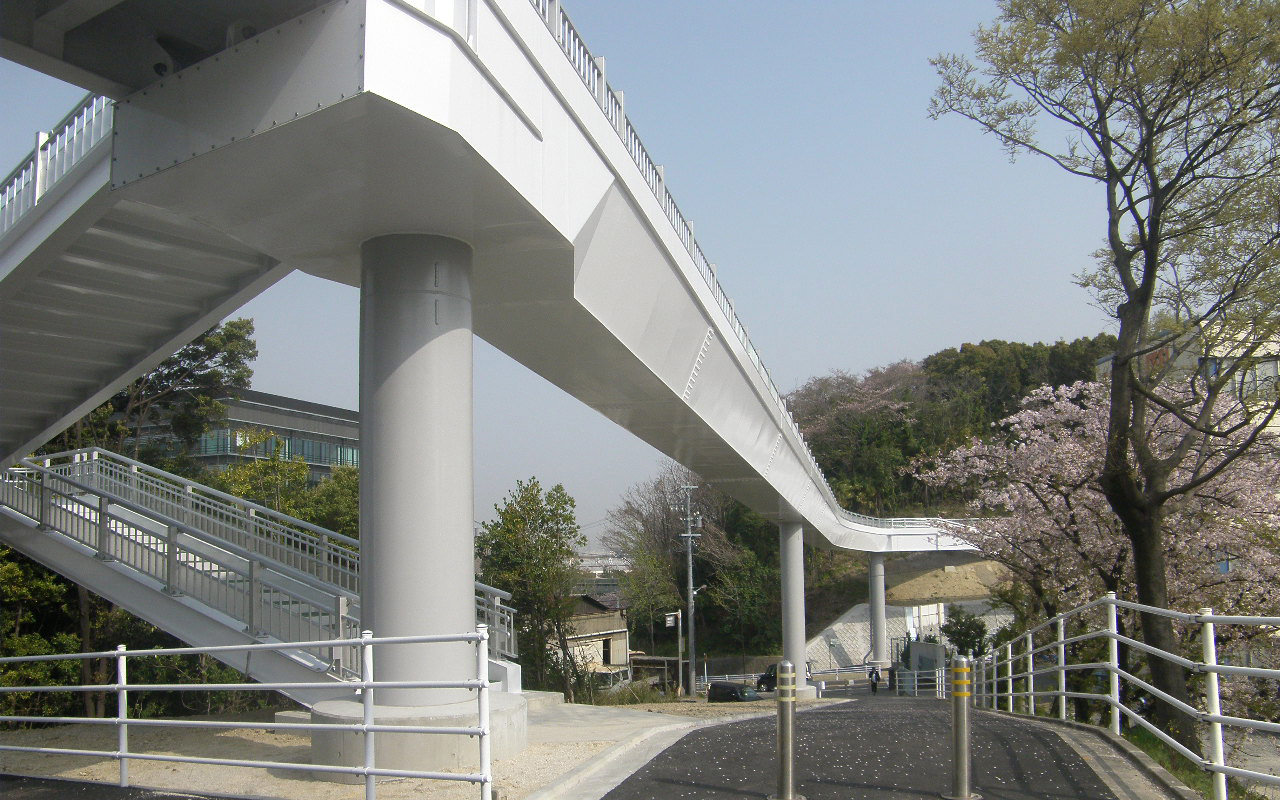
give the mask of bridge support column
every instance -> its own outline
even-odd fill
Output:
[[[377,637],[467,632],[475,629],[473,499],[471,246],[453,239],[427,235],[389,235],[366,241],[362,247],[360,350],[361,472],[361,624]],[[401,645],[378,648],[376,669],[378,680],[456,680],[475,674],[474,650],[467,644],[450,645]],[[424,705],[468,699],[467,690],[386,689],[376,692],[378,705]]]
[[[883,553],[870,553],[869,576],[869,605],[871,661],[883,667],[889,665],[885,595],[885,573],[884,569],[885,557]]]
[[[360,363],[361,456],[360,507],[361,549],[361,625],[378,637],[464,633],[475,630],[473,498],[471,248],[461,241],[431,235],[387,235],[362,244]],[[460,681],[476,677],[476,654],[471,643],[375,646],[374,678],[378,681]],[[465,689],[375,689],[375,722],[388,725],[455,726],[475,717],[475,698]],[[381,733],[377,735],[378,766],[445,771],[476,766],[476,744],[462,737]],[[492,753],[496,759],[520,752],[526,744],[526,703],[519,694],[491,694]],[[317,731],[311,736],[315,763],[357,764],[364,745],[360,733]],[[360,701],[338,700],[315,704],[311,720],[326,723],[360,723],[363,712]]]
[[[780,522],[779,527],[782,606],[782,624],[783,658],[795,665],[797,697],[814,697],[817,689],[808,685],[806,674],[807,657],[806,648],[805,623],[803,525],[799,522]]]

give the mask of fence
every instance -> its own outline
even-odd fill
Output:
[[[116,695],[116,717],[101,718],[0,715],[0,723],[108,726],[117,728],[116,750],[97,750],[0,744],[0,751],[107,758],[119,761],[119,786],[130,786],[129,761],[159,761],[364,776],[366,800],[376,799],[376,777],[412,778],[474,783],[479,787],[481,800],[492,800],[492,773],[487,665],[488,657],[488,632],[483,624],[472,634],[374,638],[367,630],[357,639],[128,651],[123,644],[113,651],[72,654],[0,658],[0,665],[110,658],[115,662],[115,683],[66,686],[41,685],[0,687],[0,695],[43,692],[107,692]],[[286,723],[181,720],[129,717],[130,692],[282,691],[332,687],[332,683],[267,683],[169,684],[130,682],[128,665],[131,660],[186,655],[248,653],[269,650],[332,650],[352,648],[359,653],[359,679],[348,684],[359,690],[364,714],[361,723],[342,724]],[[363,734],[363,763],[359,766],[263,761],[138,752],[129,749],[129,729],[142,727],[283,731],[348,731]],[[374,714],[377,691],[381,688],[464,689],[476,692],[477,725],[468,727],[377,725]],[[375,678],[374,655],[377,647],[411,644],[468,642],[475,645],[477,678],[469,680],[380,682]],[[479,771],[473,774],[377,768],[377,733],[436,735],[462,735],[477,738]]]
[[[0,505],[5,505],[142,573],[162,582],[168,592],[187,594],[261,632],[285,640],[342,639],[358,631],[359,541],[100,448],[88,448],[21,462],[23,466],[7,471],[0,487]],[[518,651],[513,608],[503,605],[510,593],[476,582],[476,620],[490,626],[492,649],[496,655],[515,659]]]
[[[939,699],[945,699],[950,696],[950,684],[946,677],[946,669],[940,669],[915,671],[905,670],[894,671],[894,691],[897,696],[926,697],[935,697]]]
[[[1051,698],[1051,708],[1059,719],[1068,719],[1068,699],[1097,702],[1109,709],[1108,722],[1111,732],[1119,734],[1124,722],[1141,727],[1195,766],[1213,774],[1213,800],[1227,800],[1227,775],[1269,787],[1280,786],[1280,776],[1226,764],[1223,727],[1280,734],[1280,723],[1223,714],[1221,710],[1223,683],[1280,680],[1280,669],[1219,663],[1218,625],[1251,627],[1266,641],[1280,624],[1280,617],[1216,615],[1208,607],[1193,614],[1122,601],[1112,594],[1064,613],[1033,629],[975,661],[975,702],[992,709],[1032,715],[1039,714],[1037,698]],[[1119,649],[1122,644],[1134,652],[1173,663],[1202,680],[1203,709],[1167,694],[1119,665]],[[1166,618],[1186,628],[1182,641],[1200,640],[1200,661],[1159,649],[1119,633],[1118,612],[1122,609]],[[1127,694],[1144,695],[1162,700],[1205,727],[1208,755],[1203,757],[1174,739],[1121,700]],[[1078,662],[1073,659],[1081,644],[1092,641],[1106,643],[1106,661]],[[1074,672],[1091,676],[1076,682],[1075,690],[1068,691],[1068,674]],[[1067,636],[1069,625],[1079,631]],[[1270,685],[1268,694],[1275,695],[1275,687]]]

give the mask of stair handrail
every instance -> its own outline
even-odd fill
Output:
[[[51,476],[75,489],[98,498],[106,498],[114,505],[165,526],[172,526],[185,535],[243,558],[264,564],[290,578],[327,594],[344,596],[355,599],[356,595],[345,590],[335,584],[328,583],[307,572],[296,568],[263,554],[216,536],[171,516],[57,472],[54,468],[48,468],[24,458],[21,462],[26,470],[38,474]]]
[[[261,517],[277,518],[290,524],[358,548],[359,540],[272,509],[266,506],[216,489],[207,485],[97,446],[88,447],[25,459],[21,462],[34,466],[33,459],[39,461],[72,458],[78,455],[89,455],[92,461],[95,453],[100,458],[121,461],[131,466],[163,478],[169,482],[189,486],[207,496],[221,499],[232,505],[252,509]]]
[[[36,521],[42,530],[50,531],[94,550],[103,561],[118,561],[133,572],[162,584],[166,594],[189,594],[196,601],[245,625],[244,630],[254,637],[290,641],[325,636],[343,637],[359,630],[358,620],[349,610],[353,604],[334,586],[317,586],[304,576],[233,544],[201,535],[200,530],[37,465],[33,468],[7,469],[0,477],[0,503]],[[350,678],[352,660],[332,648],[321,651],[299,651],[297,657],[309,666],[334,672],[338,677]],[[244,605],[236,605],[235,594],[244,595]],[[119,547],[119,541],[129,542],[131,546]],[[287,598],[283,605],[272,598]],[[302,613],[288,603],[301,605]],[[29,502],[18,499],[25,494]]]
[[[56,474],[63,475],[88,462],[93,470],[106,470],[102,465],[124,464],[131,472],[173,487],[194,502],[199,501],[209,505],[212,511],[226,516],[223,522],[218,523],[214,514],[203,514],[213,524],[222,524],[229,534],[233,528],[242,533],[248,541],[255,541],[276,550],[277,556],[261,550],[257,554],[322,582],[340,586],[350,598],[358,595],[359,540],[324,528],[139,461],[96,446],[37,457],[39,461],[51,462],[60,459],[73,459],[66,463],[48,467]],[[154,507],[142,506],[147,514],[161,514],[176,520],[176,515]],[[279,536],[285,535],[297,540],[293,545],[261,535],[265,532]],[[37,461],[29,458],[18,463],[38,467]],[[207,529],[202,534],[230,541]],[[141,495],[144,488],[136,485],[131,487]],[[284,560],[283,556],[292,557],[293,563]],[[112,492],[114,496],[125,497],[119,492]],[[200,512],[187,508],[193,515]]]
[[[43,194],[51,188],[99,143],[108,139],[111,128],[107,121],[108,111],[115,104],[109,99],[88,92],[49,132],[41,132],[37,138],[37,145],[0,183],[0,235],[6,233],[30,210]]]
[[[359,540],[318,526],[108,450],[95,446],[23,459],[15,469],[26,469],[53,476],[95,496],[107,495],[118,506],[162,523],[175,525],[184,533],[201,541],[263,564],[320,592],[347,597],[358,609]],[[77,468],[96,470],[113,462],[121,462],[137,473],[199,496],[201,500],[219,499],[238,519],[255,526],[274,526],[304,539],[303,546],[325,555],[324,561],[307,552],[304,547],[286,548],[299,559],[291,563],[204,529],[163,510],[136,502],[116,492],[93,486],[72,476]],[[475,580],[477,616],[489,624],[495,653],[515,658],[519,652],[515,626],[515,609],[502,603],[512,599],[511,593]],[[248,531],[249,542],[261,542],[265,539]],[[60,465],[51,462],[70,458]],[[143,486],[133,486],[141,494]],[[335,542],[345,546],[332,547]]]

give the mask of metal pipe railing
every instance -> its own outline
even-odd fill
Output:
[[[0,744],[0,752],[23,752],[116,759],[119,763],[119,786],[130,786],[129,761],[141,760],[358,775],[365,776],[365,800],[376,798],[375,776],[402,777],[472,783],[479,787],[481,800],[492,800],[493,785],[488,664],[488,629],[482,624],[473,632],[451,635],[375,637],[367,630],[358,638],[245,645],[169,648],[130,652],[123,644],[112,651],[0,658],[1,665],[111,657],[116,662],[115,683],[68,686],[37,685],[0,687],[0,693],[113,692],[118,700],[114,718],[44,717],[25,715],[0,715],[0,723],[112,726],[117,727],[116,751]],[[349,685],[360,690],[365,711],[361,723],[282,723],[152,719],[130,718],[128,710],[129,692],[287,691],[301,687],[315,686],[330,687],[332,683],[260,682],[205,684],[130,682],[127,664],[130,659],[151,659],[193,654],[222,655],[232,652],[308,649],[318,647],[360,649],[360,678]],[[132,752],[127,734],[131,727],[170,728],[203,728],[220,730],[343,731],[364,734],[363,764],[356,766],[281,762]],[[479,771],[474,773],[448,773],[419,770],[377,768],[376,733],[469,736],[478,739]],[[468,642],[476,646],[476,678],[451,681],[382,681],[375,678],[374,648],[410,644],[457,643]],[[377,723],[374,710],[377,691],[388,688],[463,689],[476,692],[477,724],[456,726],[390,725]]]
[[[1269,636],[1280,619],[1274,616],[1216,615],[1207,607],[1191,613],[1159,608],[1118,599],[1113,593],[1059,615],[979,658],[981,678],[976,682],[978,704],[993,710],[1003,706],[1012,713],[1015,693],[1031,698],[1028,714],[1037,714],[1033,698],[1048,697],[1057,701],[1057,717],[1067,719],[1067,699],[1087,700],[1101,704],[1109,711],[1107,725],[1117,735],[1125,723],[1145,730],[1194,765],[1212,774],[1212,800],[1227,800],[1226,776],[1280,786],[1280,776],[1227,765],[1223,741],[1225,727],[1280,733],[1280,723],[1222,713],[1222,678],[1280,680],[1280,669],[1218,663],[1218,625],[1253,626]],[[1203,709],[1165,692],[1120,666],[1118,653],[1121,643],[1142,656],[1164,659],[1203,676]],[[1199,661],[1184,654],[1165,651],[1119,633],[1118,613],[1120,609],[1165,617],[1193,627],[1200,640]],[[1121,700],[1121,687],[1127,685],[1151,696],[1205,727],[1206,756],[1192,751]],[[1069,659],[1070,645],[1103,638],[1107,644],[1107,662],[1074,662]],[[1105,691],[1068,691],[1066,676],[1068,672],[1106,673]],[[1053,666],[1036,668],[1034,654],[1056,650]],[[1074,636],[1065,636],[1068,621],[1098,626]],[[1032,635],[1054,626],[1054,641],[1037,646]],[[1055,688],[1037,688],[1035,678],[1055,674]],[[1088,612],[1101,608],[1103,620],[1091,623],[1084,617]],[[1024,659],[1030,667],[1025,671],[1016,673],[1014,665]],[[1014,682],[1025,682],[1020,690]]]

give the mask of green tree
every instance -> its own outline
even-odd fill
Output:
[[[575,519],[575,503],[560,483],[545,491],[535,476],[526,481],[519,481],[501,505],[495,505],[496,519],[483,523],[476,539],[476,550],[481,566],[481,580],[491,585],[510,587],[520,629],[522,666],[533,685],[550,689],[556,681],[572,703],[577,669],[568,641],[574,604],[572,589],[578,571],[574,566],[576,550],[587,543]]]
[[[769,612],[780,590],[777,571],[762,563],[753,551],[742,547],[732,560],[717,569],[708,590],[708,599],[718,608],[725,627],[736,632],[743,665],[741,670],[745,671],[749,643],[762,642],[768,647]]]
[[[359,469],[351,466],[338,466],[333,468],[331,474],[309,490],[301,500],[298,516],[305,521],[353,538],[359,538]]]
[[[220,400],[248,387],[253,373],[251,365],[257,356],[253,319],[242,318],[228,321],[207,331],[116,394],[41,448],[46,454],[96,445],[122,454],[128,449],[135,458],[142,457],[152,444],[145,435],[151,428],[161,427],[184,449],[190,448],[210,424],[225,417],[226,407]],[[147,460],[170,455],[171,446],[159,445]]]
[[[982,619],[959,606],[950,606],[948,610],[948,620],[940,626],[940,631],[960,655],[975,656],[985,650],[987,635],[987,627]]]
[[[282,513],[297,517],[304,513],[310,500],[309,467],[300,457],[287,458],[283,457],[284,443],[274,432],[264,429],[237,431],[241,452],[249,452],[265,447],[269,455],[265,458],[255,458],[231,464],[221,471],[209,474],[208,481],[212,487],[237,497],[259,503]]]
[[[1212,480],[1258,439],[1276,412],[1276,403],[1242,404],[1234,387],[1277,343],[1277,203],[1280,154],[1275,142],[1280,119],[1280,7],[1271,0],[1000,0],[997,23],[975,31],[977,65],[965,56],[944,54],[933,61],[942,81],[930,106],[933,117],[952,112],[975,122],[1013,154],[1031,153],[1100,188],[1097,222],[1105,243],[1094,269],[1079,277],[1118,322],[1101,487],[1133,547],[1138,595],[1143,604],[1169,607],[1164,522],[1167,505]],[[1187,671],[1163,659],[1151,659],[1153,684],[1179,701],[1189,700]],[[1199,753],[1193,721],[1161,701],[1156,717],[1183,745]],[[1145,642],[1170,653],[1179,648],[1171,620],[1146,613],[1141,619]],[[1170,447],[1153,446],[1152,426],[1179,425],[1182,431]],[[1197,357],[1222,358],[1221,369],[1194,370]],[[1169,381],[1182,383],[1181,400],[1155,390]],[[1244,447],[1227,445],[1229,432],[1245,430]],[[1158,328],[1151,323],[1159,311],[1176,325]]]

